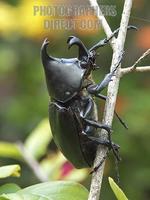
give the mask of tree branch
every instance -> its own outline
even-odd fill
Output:
[[[147,51],[143,53],[141,57],[130,67],[124,68],[121,69],[121,75],[120,73],[121,77],[126,74],[130,72],[134,72],[132,71],[137,72],[143,72],[150,71],[150,66],[148,66],[136,67],[137,64],[147,56],[150,54],[150,49],[147,50]]]
[[[110,27],[103,14],[102,13],[102,12],[96,0],[89,0],[89,2],[91,6],[98,14],[97,16],[104,30],[106,35],[107,35],[107,38],[109,38],[112,34],[111,28]],[[114,36],[110,41],[110,44],[113,49],[115,48],[114,45],[116,40]]]
[[[145,72],[150,71],[150,66],[139,66],[141,67],[136,67],[134,71],[137,72]]]
[[[40,182],[44,182],[49,180],[47,176],[41,168],[39,164],[34,158],[31,154],[31,153],[28,152],[27,149],[25,149],[24,145],[20,142],[18,142],[17,145],[25,161],[32,170],[33,172]]]
[[[113,45],[113,57],[111,66],[111,70],[115,69],[115,64],[119,61],[120,53],[123,52],[124,44],[126,36],[127,28],[130,15],[130,13],[132,5],[132,0],[125,0],[120,27],[119,33],[117,39]],[[119,84],[120,78],[120,69],[118,69],[114,78],[109,84],[108,88],[107,97],[108,97],[106,102],[104,114],[103,123],[104,123],[111,126],[113,118],[115,105],[116,103],[116,99],[118,91]],[[101,167],[94,173],[93,172],[92,178],[90,192],[88,200],[97,200],[99,199],[102,181],[103,176],[104,166],[104,162]],[[95,168],[106,155],[108,150],[105,146],[100,146],[97,151],[96,157],[94,162],[94,166]],[[100,136],[104,141],[107,137],[107,134],[105,130],[101,130],[100,135]],[[104,27],[105,23],[104,19],[102,26]],[[94,1],[94,2],[98,3],[95,1]]]

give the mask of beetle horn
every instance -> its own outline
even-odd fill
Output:
[[[79,60],[83,60],[84,58],[89,56],[89,52],[87,48],[85,46],[80,39],[74,36],[69,36],[68,40],[67,41],[68,45],[68,49],[70,49],[73,45],[77,45],[79,48],[79,57],[78,55]]]
[[[47,51],[47,47],[49,43],[48,39],[46,38],[43,43],[41,49],[41,55],[44,68],[46,64],[46,63],[51,61],[56,60],[54,58],[48,55]]]

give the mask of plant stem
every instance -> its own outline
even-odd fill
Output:
[[[115,65],[119,60],[119,58],[122,52],[123,52],[127,29],[130,13],[132,6],[132,0],[125,0],[120,27],[118,37],[114,45],[113,46],[113,56],[112,60],[111,69],[112,71],[115,67]],[[119,86],[120,76],[120,68],[118,68],[117,72],[116,70],[116,75],[113,80],[109,83],[108,88],[107,97],[108,97],[105,105],[105,109],[104,113],[103,122],[104,123],[110,126],[112,125],[112,123],[116,101]],[[100,193],[104,169],[105,161],[100,168],[92,175],[91,185],[90,192],[88,200],[99,200]],[[105,155],[106,155],[108,150],[105,146],[100,146],[97,151],[97,154],[95,159],[94,166],[97,166]],[[101,130],[100,135],[100,136],[104,141],[107,137],[107,134],[105,130]]]
[[[150,54],[150,49],[147,50],[147,51],[142,54],[143,55],[139,57],[141,58],[137,58],[139,59],[130,67],[125,68],[121,69],[121,76],[122,76],[129,73],[130,72],[134,72],[132,71],[137,72],[145,72],[150,71],[150,66],[143,66],[137,67],[136,65],[147,56]]]
[[[24,143],[19,142],[18,141],[17,145],[21,153],[23,158],[24,158],[24,160],[28,165],[31,169],[40,182],[45,182],[49,180],[47,176],[40,166],[40,165],[31,154],[31,153],[28,152],[27,149],[26,150],[23,144]]]

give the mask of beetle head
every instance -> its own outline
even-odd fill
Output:
[[[47,39],[45,39],[42,46],[41,51],[41,57],[45,73],[48,91],[49,91],[49,94],[52,98],[57,100],[61,102],[65,102],[72,98],[80,90],[86,69],[82,68],[81,63],[77,58],[66,59],[64,58],[55,58],[51,56],[48,55],[47,51],[47,47],[49,43]]]

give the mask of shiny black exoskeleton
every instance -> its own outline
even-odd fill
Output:
[[[79,49],[78,58],[65,59],[63,58],[55,58],[47,54],[47,47],[49,43],[47,39],[43,42],[41,50],[41,56],[46,78],[47,86],[48,90],[51,100],[49,107],[49,118],[53,136],[55,143],[65,156],[76,168],[91,167],[93,163],[95,157],[97,146],[98,144],[107,145],[111,149],[112,149],[117,159],[119,160],[118,151],[119,146],[111,142],[109,139],[105,141],[101,141],[97,134],[97,129],[101,128],[106,130],[110,136],[111,132],[111,128],[108,126],[99,122],[98,121],[97,110],[95,102],[93,97],[97,97],[99,98],[106,99],[107,98],[99,93],[108,85],[108,84],[112,79],[118,66],[120,65],[122,57],[121,54],[120,59],[116,66],[115,70],[106,75],[104,79],[100,83],[96,84],[93,81],[91,77],[91,72],[97,68],[96,61],[96,49],[107,44],[112,37],[118,32],[118,28],[112,35],[109,39],[102,40],[98,43],[88,50],[80,40],[79,38],[72,36],[69,37],[67,42],[69,48],[74,45],[77,45]],[[130,26],[129,29],[130,29],[135,27]],[[117,116],[122,123],[121,119]]]

